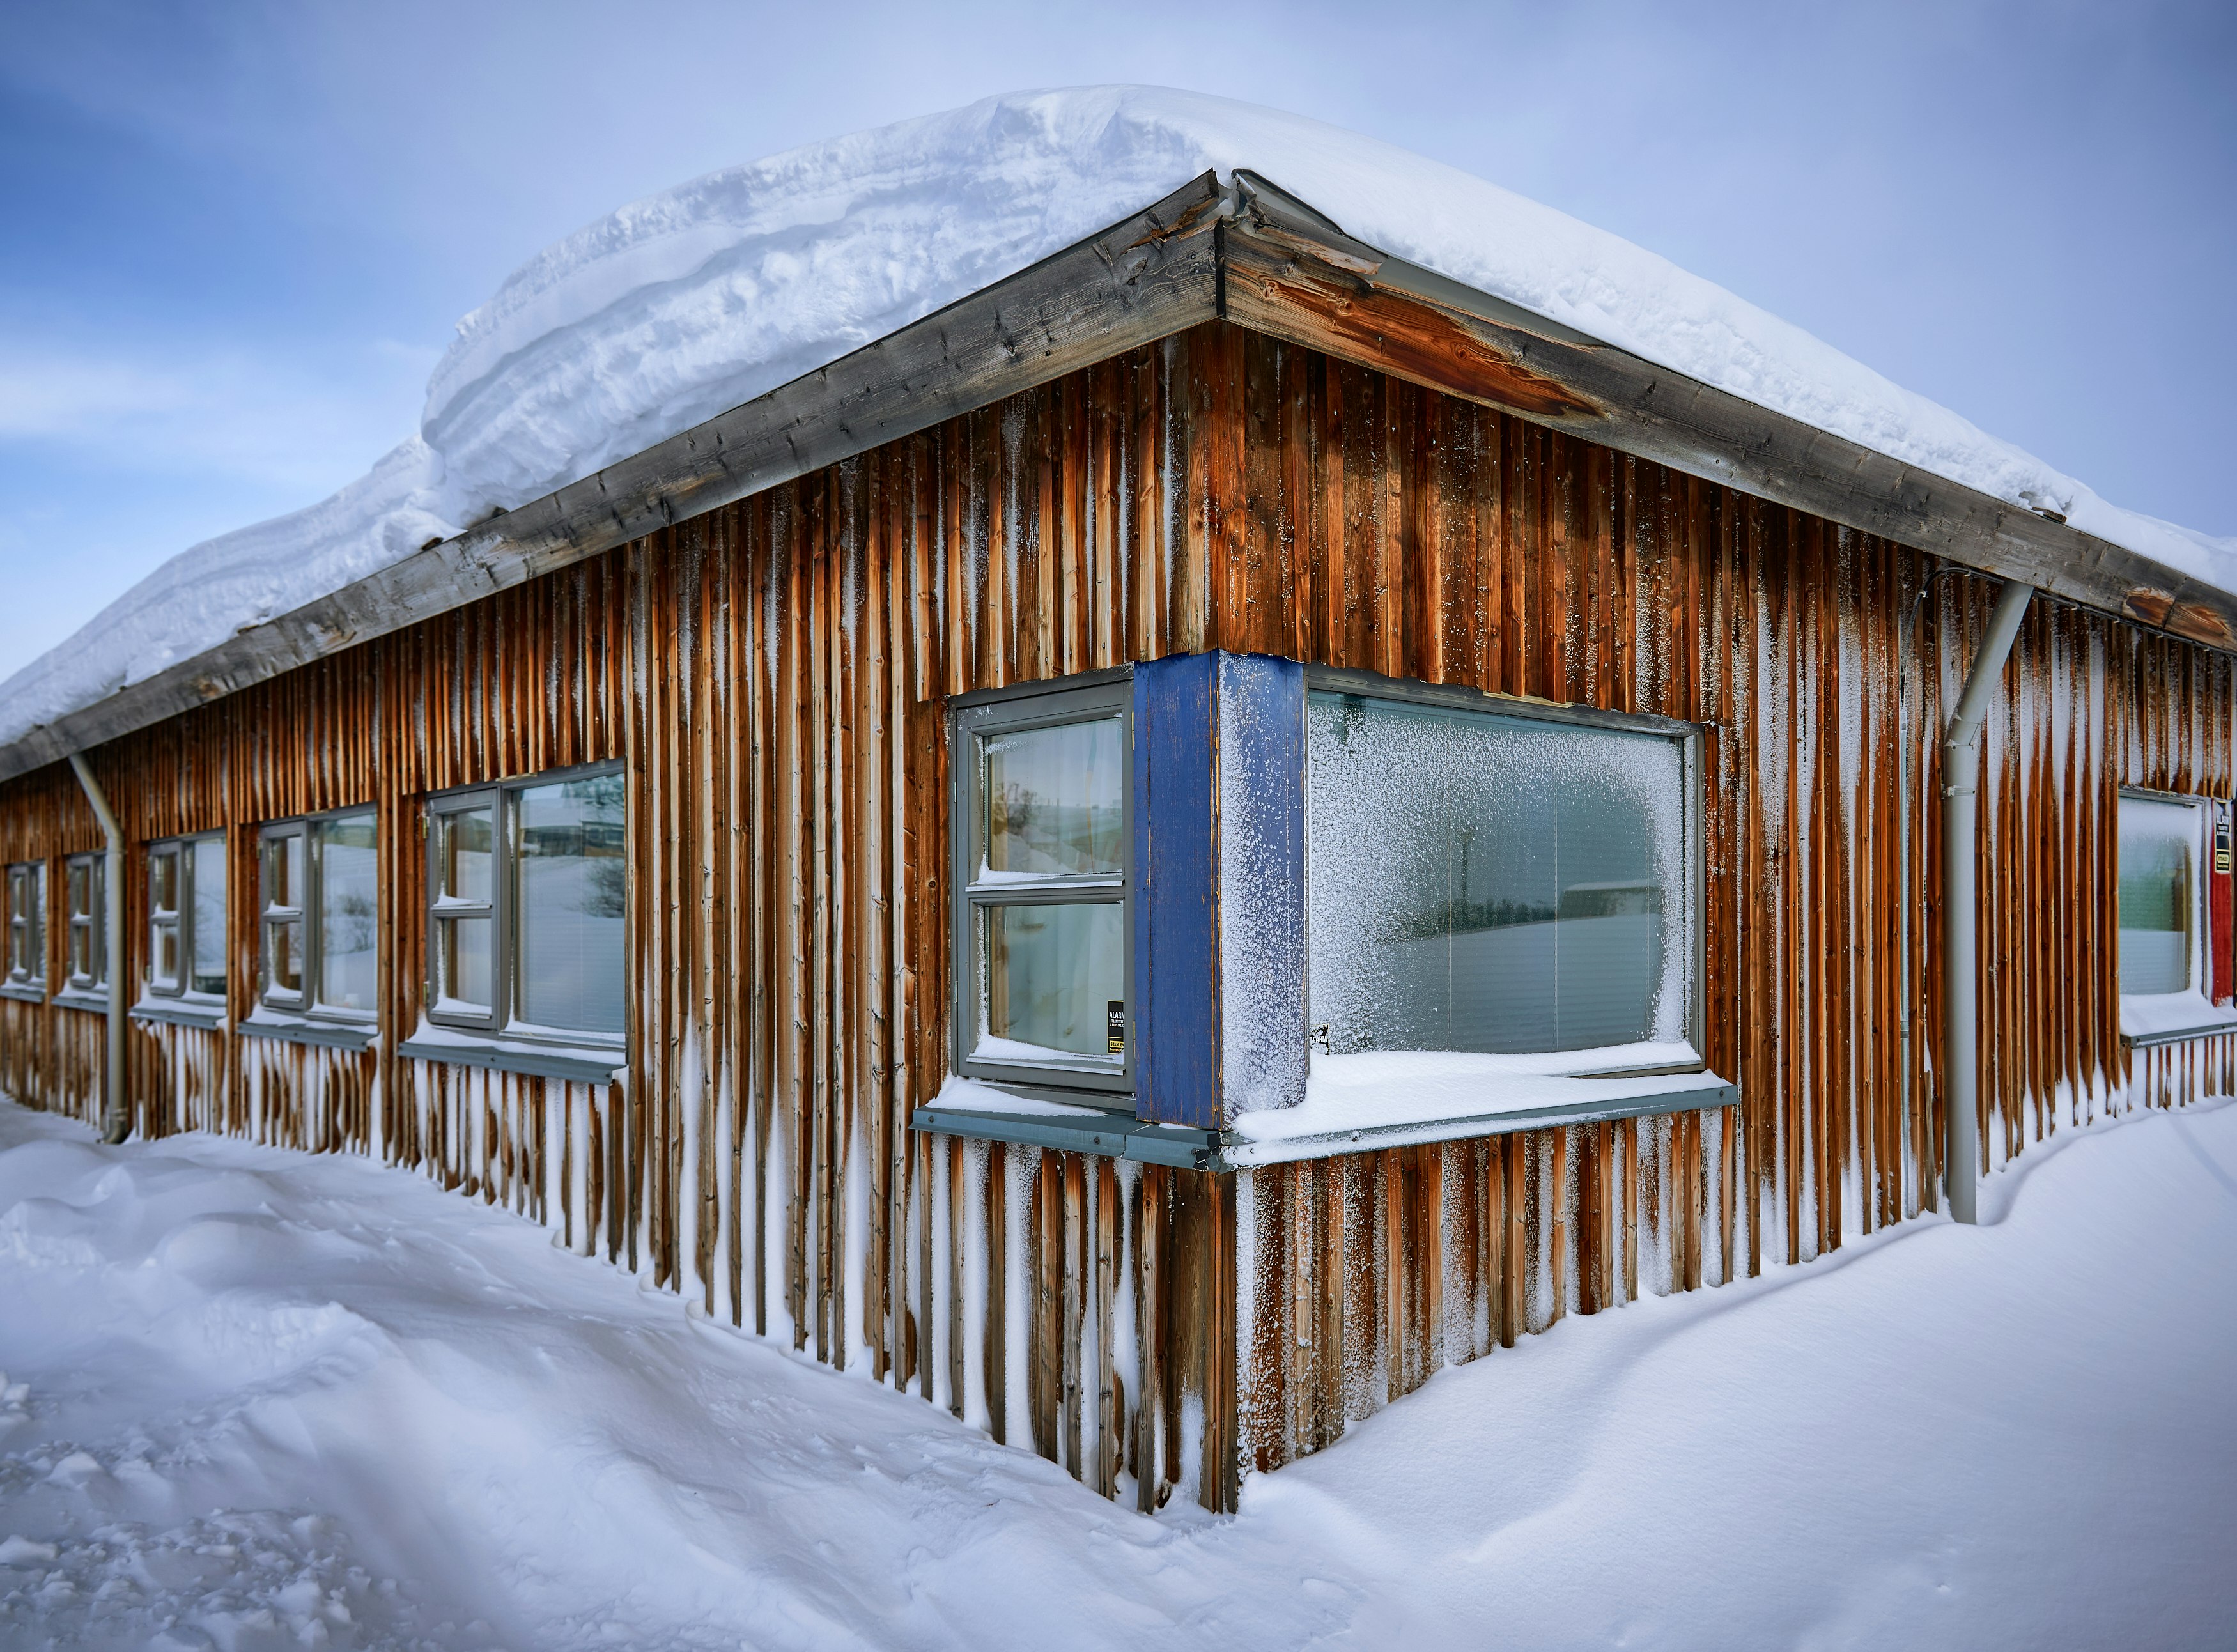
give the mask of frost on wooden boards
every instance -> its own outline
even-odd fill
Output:
[[[1929,567],[1919,555],[1229,326],[1198,329],[200,708],[93,754],[131,842],[227,829],[233,1018],[254,995],[254,833],[264,820],[367,802],[380,813],[382,1038],[362,1054],[135,1023],[127,1088],[145,1134],[194,1127],[378,1155],[510,1207],[736,1321],[963,1414],[1138,1503],[1141,1478],[1225,1507],[1242,1473],[1319,1447],[1434,1369],[1574,1313],[1810,1257],[1917,1211],[1935,1184],[1938,846],[1932,739],[1989,607],[1982,582],[1938,581],[1921,621],[1909,788],[1898,785],[1897,621]],[[944,1077],[947,997],[945,695],[1214,646],[1683,719],[1704,726],[1705,1056],[1744,1098],[1729,1111],[1350,1156],[1222,1178],[926,1138],[905,1126]],[[2119,1043],[2111,940],[2115,799],[2122,783],[2226,795],[2233,721],[2227,659],[2049,602],[2031,610],[1985,736],[1981,918],[1987,1164],[2070,1121],[2229,1088],[2229,1038],[2131,1055]],[[425,944],[419,800],[426,792],[616,758],[630,775],[631,1057],[624,1083],[585,1087],[399,1057],[419,1015]],[[0,1087],[89,1118],[99,1094],[100,1017],[0,1000]],[[59,766],[0,787],[0,860],[97,847],[83,799]],[[1899,1034],[1897,805],[1910,798],[1915,1038],[1906,1076]],[[144,962],[146,880],[125,879],[128,980]]]

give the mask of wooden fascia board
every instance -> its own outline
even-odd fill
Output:
[[[1237,174],[1240,204],[1221,231],[1224,314],[1235,323],[1438,390],[1513,412],[1528,420],[2008,579],[2017,579],[2062,599],[2222,650],[2237,650],[2237,597],[2125,548],[1710,386],[1350,239],[1318,212],[1248,172]]]
[[[0,751],[0,780],[10,779],[342,650],[914,433],[1217,316],[1217,227],[1231,200],[1209,171],[1139,214],[835,361],[547,496],[484,523],[25,735]]]

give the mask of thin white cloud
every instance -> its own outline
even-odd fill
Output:
[[[439,352],[384,340],[329,364],[280,362],[233,351],[155,359],[92,350],[30,349],[0,341],[0,448],[36,444],[44,451],[97,449],[111,471],[158,476],[216,471],[257,485],[303,491],[308,499],[347,480],[415,427],[425,379]]]

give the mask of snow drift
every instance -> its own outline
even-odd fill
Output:
[[[1102,88],[1012,94],[720,171],[625,207],[546,248],[465,319],[431,379],[419,431],[325,503],[193,547],[124,594],[69,639],[0,684],[0,744],[370,573],[503,507],[510,510],[808,372],[1098,231],[1208,169],[1254,168],[1381,248],[1771,409],[2012,503],[2063,513],[2075,525],[2225,589],[2237,589],[2237,539],[2216,539],[2108,504],[2079,483],[1752,305],[1633,245],[1449,167],[1314,120],[1216,98],[1158,89]]]
[[[707,1320],[680,1299],[558,1248],[529,1222],[353,1155],[307,1155],[194,1134],[104,1149],[82,1124],[0,1107],[0,1646],[287,1648],[1204,1648],[1567,1646],[2183,1648],[2226,1643],[2237,1441],[2227,1396],[2237,1335],[2227,1260],[2237,1244],[2237,1107],[2157,1113],[2056,1135],[1983,1187],[1984,1227],[1909,1221],[1812,1263],[1561,1325],[1435,1378],[1322,1454],[1246,1483],[1240,1515],[1216,1521],[1178,1501],[1154,1520],[1107,1504],[1028,1451],[1000,1446],[932,1405]]]

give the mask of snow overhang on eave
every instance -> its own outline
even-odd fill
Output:
[[[351,647],[584,559],[1217,317],[1827,519],[2192,642],[2237,652],[2237,598],[2136,553],[1706,385],[1348,237],[1331,220],[1255,173],[1240,169],[1225,187],[1210,172],[1112,227],[828,365],[605,469],[408,557],[0,747],[3,781]]]

